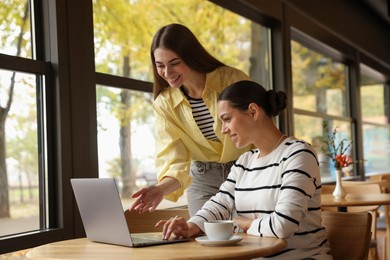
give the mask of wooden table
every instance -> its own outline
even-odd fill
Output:
[[[240,234],[244,239],[235,245],[225,246],[208,246],[202,245],[194,240],[187,242],[137,248],[133,248],[93,242],[86,238],[74,239],[51,243],[36,247],[27,253],[27,258],[32,259],[249,259],[269,255],[278,252],[287,246],[287,242],[282,239],[250,236],[241,232]]]
[[[366,193],[368,194],[347,194],[344,199],[335,199],[332,194],[321,194],[321,206],[328,207],[338,207],[339,211],[347,211],[347,207],[356,206],[366,206],[379,205],[377,206],[384,205],[390,205],[390,194],[385,193],[377,194],[372,194]]]
[[[370,206],[375,205],[379,206],[383,205],[387,206],[390,205],[390,193],[372,194],[368,193],[364,194],[347,194],[344,199],[335,199],[332,194],[321,194],[321,205],[325,207],[337,207],[338,211],[342,211],[346,212],[348,209],[348,207],[357,206]],[[387,224],[386,229],[386,235],[387,239],[386,244],[386,253],[389,254],[390,250],[390,228]]]

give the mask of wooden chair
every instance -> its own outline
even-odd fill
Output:
[[[190,218],[188,209],[159,209],[151,213],[148,212],[141,214],[135,211],[131,211],[127,210],[125,212],[125,216],[129,230],[132,233],[155,232],[161,232],[163,227],[157,228],[154,225],[160,220],[168,219],[175,216],[179,216],[184,218],[187,220]]]
[[[388,180],[390,180],[390,175],[386,176],[384,175],[380,178],[371,178],[365,181],[354,181],[344,182],[348,185],[357,185],[361,184],[365,185],[371,184],[375,184],[379,185],[382,193],[386,193],[390,191],[390,185]],[[381,209],[380,204],[375,211],[372,211],[373,214],[372,235],[373,238],[369,255],[369,259],[379,259],[378,255],[377,246],[377,240],[378,242],[377,233],[377,225],[379,216]],[[383,205],[385,217],[385,219],[387,214],[386,225],[388,226],[390,222],[389,215],[389,205]],[[382,259],[387,259],[386,255],[388,250],[386,244],[387,234],[384,239],[384,244],[382,254],[385,257]],[[368,191],[366,191],[366,186],[365,186],[364,190],[360,189],[359,188],[360,192],[369,193],[378,193],[378,188],[371,189],[370,187]]]
[[[379,259],[378,253],[377,236],[377,224],[378,210],[380,206],[378,205],[373,206],[358,206],[348,207],[348,212],[370,212],[372,215],[372,225],[371,230],[372,238],[370,243],[369,258],[375,260]],[[378,194],[382,193],[382,182],[372,181],[374,182],[366,181],[343,181],[342,184],[345,191],[348,194],[371,193]],[[332,194],[334,189],[335,185],[322,185],[322,193],[327,194]],[[337,207],[322,207],[322,210],[327,211],[337,211]]]
[[[390,251],[390,245],[388,240],[390,239],[390,209],[389,205],[383,205],[383,212],[379,212],[384,215],[386,226],[385,246],[383,251],[384,259],[388,259],[387,257]],[[370,182],[382,182],[382,192],[385,193],[390,193],[390,173],[383,173],[381,174],[373,175],[369,177]]]
[[[322,211],[322,223],[326,230],[326,236],[329,241],[332,254],[335,260],[358,260],[367,259],[371,236],[372,215],[368,212],[354,213],[346,212]]]

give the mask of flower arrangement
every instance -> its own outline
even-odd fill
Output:
[[[347,167],[352,164],[353,164],[353,160],[350,156],[345,153],[352,144],[352,141],[348,142],[348,140],[344,138],[337,145],[336,142],[337,127],[333,129],[332,134],[328,135],[326,139],[324,139],[324,144],[323,149],[327,157],[328,157],[333,161],[335,169],[338,170],[342,170],[342,168]],[[329,133],[329,128],[328,123],[324,120],[323,126],[327,133]]]

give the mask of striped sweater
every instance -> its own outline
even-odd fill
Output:
[[[313,148],[306,142],[290,137],[282,142],[274,151],[263,157],[258,158],[259,150],[252,150],[245,153],[240,157],[232,168],[227,180],[222,184],[218,193],[209,200],[198,213],[189,220],[197,225],[204,231],[203,222],[215,219],[229,219],[235,209],[238,215],[253,219],[251,226],[246,233],[256,236],[276,237],[286,239],[288,247],[273,257],[277,259],[301,259],[305,258],[326,259],[333,259],[328,255],[329,245],[325,237],[325,231],[321,223],[321,180],[317,157]]]

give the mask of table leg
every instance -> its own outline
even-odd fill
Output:
[[[339,212],[347,212],[347,207],[345,206],[339,206],[337,207]]]

